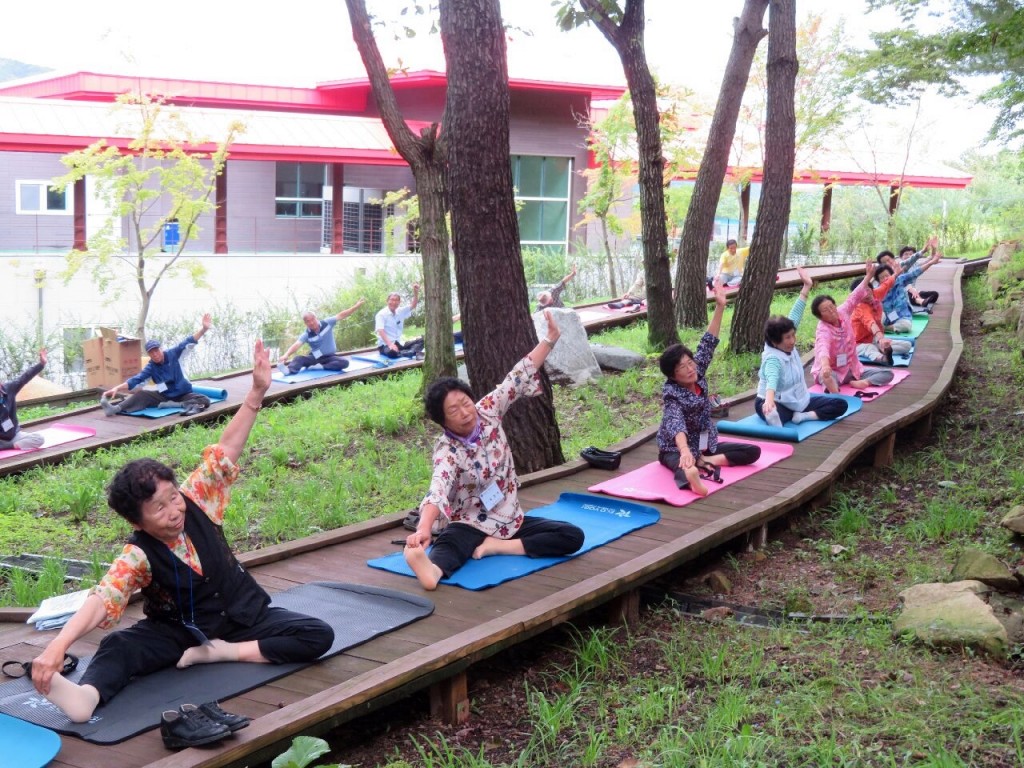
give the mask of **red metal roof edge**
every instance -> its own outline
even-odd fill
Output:
[[[164,95],[176,103],[185,102],[196,104],[259,107],[271,110],[331,110],[364,111],[370,92],[369,80],[365,77],[317,83],[316,88],[309,88],[180,79],[103,74],[83,71],[0,85],[0,95],[94,101],[111,101],[119,92],[140,91]],[[624,86],[606,86],[510,78],[510,87],[515,90],[588,94],[591,99],[616,99],[626,90]],[[392,86],[400,91],[420,87],[446,87],[447,81],[445,73],[432,70],[419,70],[392,76]]]

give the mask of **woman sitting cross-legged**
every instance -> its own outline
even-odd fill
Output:
[[[813,283],[810,277],[802,267],[797,268],[803,283],[801,292],[788,317],[771,316],[765,324],[765,343],[759,375],[758,393],[755,402],[755,411],[769,424],[778,428],[788,421],[798,423],[809,420],[832,420],[844,415],[848,407],[846,401],[840,398],[822,395],[811,396],[807,389],[802,361],[796,346],[796,329],[802,317],[808,295]]]
[[[812,312],[819,321],[816,331],[812,374],[817,382],[827,391],[834,394],[838,393],[841,385],[847,384],[856,389],[888,384],[894,378],[891,370],[865,369],[858,358],[856,336],[851,323],[851,317],[858,304],[865,298],[870,296],[870,282],[875,271],[875,262],[871,260],[866,263],[864,278],[857,283],[845,301],[838,307],[832,297],[825,295],[816,297],[811,306]]]
[[[514,367],[499,386],[477,402],[466,382],[451,377],[437,380],[426,390],[425,407],[428,416],[445,429],[435,443],[433,455],[433,472],[429,491],[421,503],[417,531],[407,536],[404,558],[425,590],[434,590],[442,577],[449,577],[470,558],[479,559],[490,555],[515,554],[533,557],[556,557],[574,553],[584,544],[584,531],[572,524],[523,515],[517,495],[519,483],[502,420],[509,407],[520,398],[539,395],[542,391],[539,372],[561,334],[549,309],[544,311],[548,335]],[[450,523],[440,532],[429,554],[427,550],[435,521],[441,516]]]
[[[864,295],[851,315],[851,324],[854,334],[858,356],[877,364],[883,363],[893,366],[893,354],[906,355],[912,350],[914,344],[908,339],[889,339],[883,333],[883,309],[882,300],[895,284],[895,276],[890,274],[881,282]]]
[[[712,408],[708,393],[706,374],[719,340],[718,336],[726,302],[725,290],[719,280],[715,285],[715,310],[707,330],[701,338],[695,354],[681,344],[671,345],[660,357],[659,366],[666,379],[662,391],[664,411],[660,428],[657,434],[660,464],[674,471],[675,484],[680,488],[688,488],[701,497],[709,493],[701,477],[718,477],[718,466],[753,464],[760,456],[759,446],[740,443],[719,442],[717,429],[711,418]]]

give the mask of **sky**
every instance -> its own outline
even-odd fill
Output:
[[[343,0],[301,0],[289,14],[289,5],[221,0],[179,0],[166,4],[147,4],[132,0],[105,0],[101,3],[78,0],[49,0],[44,3],[16,3],[7,8],[0,32],[0,56],[65,71],[86,71],[260,84],[312,86],[319,82],[366,76],[354,45]],[[742,9],[742,0],[646,0],[646,50],[650,66],[664,81],[686,87],[712,98],[717,94],[732,41],[732,18]],[[618,56],[597,29],[590,28],[564,33],[556,28],[551,0],[503,0],[502,12],[509,29],[509,70],[512,77],[614,85],[625,83]],[[935,98],[925,101],[924,120],[935,154],[950,161],[981,140],[991,121],[991,113],[974,106],[970,120],[949,120],[951,114],[963,115],[965,105]],[[396,39],[394,25],[379,27],[377,36],[386,63],[417,69],[445,69],[439,36],[423,32],[411,38]],[[832,22],[843,16],[854,45],[868,44],[867,30],[888,28],[893,18],[864,12],[864,0],[799,0],[798,17],[817,12]],[[368,0],[368,10],[382,20],[395,21],[409,0]]]

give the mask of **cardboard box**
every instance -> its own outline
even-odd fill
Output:
[[[100,336],[90,338],[83,343],[87,387],[95,387],[110,388],[123,382],[141,370],[142,346],[140,339],[120,336],[116,329],[100,328]]]

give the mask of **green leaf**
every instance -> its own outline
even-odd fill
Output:
[[[299,736],[294,739],[290,748],[272,761],[272,768],[307,768],[319,757],[329,752],[330,748],[325,740],[318,738],[306,736]]]

